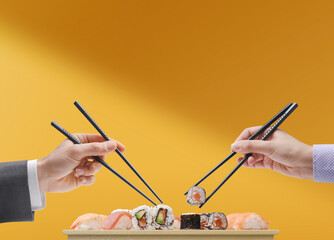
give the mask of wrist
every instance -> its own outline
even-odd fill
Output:
[[[43,158],[38,160],[37,161],[37,175],[38,179],[39,187],[40,192],[47,192],[48,190],[48,176],[46,164],[46,162]]]
[[[313,146],[306,145],[305,150],[302,152],[304,153],[302,158],[303,166],[303,172],[302,176],[304,179],[308,179],[312,180],[314,179],[313,172]]]

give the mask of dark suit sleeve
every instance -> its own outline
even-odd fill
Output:
[[[32,221],[34,220],[34,213],[31,209],[31,205],[30,198],[28,182],[27,161],[19,161],[15,162],[0,162],[0,223],[7,222]]]

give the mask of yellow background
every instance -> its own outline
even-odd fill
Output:
[[[334,212],[334,185],[291,178],[261,169],[241,168],[202,210],[187,205],[183,192],[230,152],[230,145],[245,127],[263,124],[290,101],[296,101],[300,106],[281,128],[307,144],[333,143],[334,103],[333,99],[334,59],[334,4],[330,1],[54,1],[1,1],[0,14],[0,92],[1,162],[40,158],[51,152],[64,138],[49,125],[53,119],[71,132],[96,132],[72,104],[76,99],[83,105],[110,137],[120,140],[127,147],[126,156],[163,199],[179,215],[184,212],[219,211],[226,213],[254,211],[271,221],[271,228],[280,230],[280,235],[274,239],[332,239],[334,232],[332,216]],[[80,188],[72,192],[60,194],[47,194],[46,209],[37,212],[34,223],[8,223],[0,225],[0,239],[65,239],[61,231],[68,228],[78,215],[91,212],[107,214],[117,208],[134,208],[148,202],[103,168],[93,186]],[[143,185],[114,153],[107,157],[108,163],[147,193]],[[235,165],[234,159],[204,183],[209,193]]]

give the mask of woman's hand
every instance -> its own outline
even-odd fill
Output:
[[[242,165],[246,167],[257,168],[266,168],[288,176],[306,179],[313,179],[313,147],[302,143],[278,128],[266,141],[258,140],[246,140],[257,131],[261,127],[252,127],[244,130],[232,145],[231,147],[232,151],[244,154],[253,153],[253,155]],[[243,157],[239,157],[236,161],[240,162]],[[258,137],[259,139],[264,135]]]
[[[118,148],[122,152],[124,152],[125,148],[122,144],[114,140],[107,141],[106,142],[102,136],[93,134],[74,134],[75,137],[79,139],[82,144],[74,144],[69,140],[64,141],[52,152],[47,156],[37,161],[37,169],[40,191],[43,192],[65,192],[70,191],[82,185],[90,185],[94,183],[95,179],[94,175],[99,171],[102,165],[95,160],[91,161],[92,156],[98,156],[104,160],[105,155],[114,151]]]

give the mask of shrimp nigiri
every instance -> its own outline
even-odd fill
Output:
[[[97,214],[93,213],[88,213],[78,217],[71,226],[70,229],[79,230],[100,230],[103,222],[107,217],[106,215]]]
[[[226,229],[239,230],[265,230],[269,228],[269,221],[265,219],[259,215],[258,214],[249,212],[250,213],[237,213],[231,214],[227,216],[228,224],[228,228]]]
[[[133,228],[132,221],[132,217],[131,212],[130,214],[128,210],[116,210],[111,213],[102,224],[101,228],[107,230],[129,230]]]

